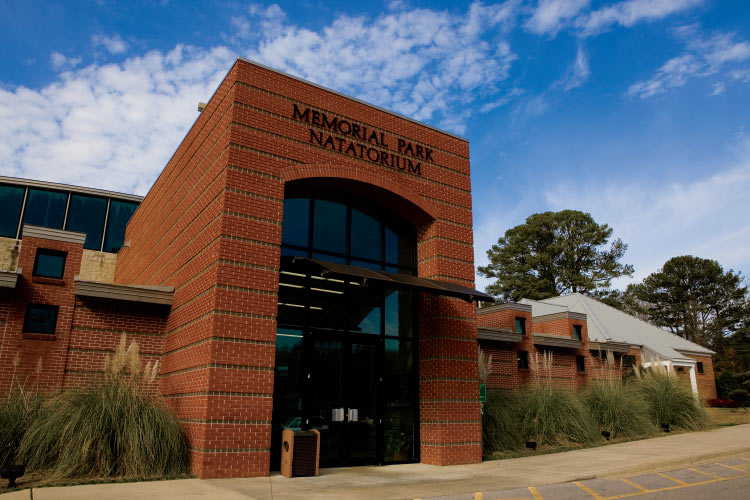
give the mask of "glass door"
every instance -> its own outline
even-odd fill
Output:
[[[373,464],[378,462],[377,435],[377,386],[378,382],[377,343],[370,340],[360,343],[343,339],[319,338],[313,337],[310,355],[312,359],[309,384],[309,405],[305,424],[321,432],[321,466]]]

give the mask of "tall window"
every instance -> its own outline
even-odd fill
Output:
[[[526,319],[522,317],[516,317],[515,319],[515,323],[516,333],[520,333],[523,335],[527,334],[526,333]]]
[[[416,249],[415,245],[416,235],[414,230],[401,220],[399,216],[365,206],[354,199],[333,195],[316,197],[294,197],[285,199],[282,232],[282,256],[302,256],[325,261],[344,263],[355,266],[397,273],[414,274]]]
[[[528,356],[528,352],[526,351],[517,351],[517,361],[518,369],[524,369],[524,370],[529,368]]]
[[[573,327],[574,339],[578,340],[582,340],[582,326],[580,325],[574,325]]]
[[[585,360],[584,356],[576,356],[576,368],[578,373],[584,373],[585,371]]]
[[[83,248],[94,250],[100,250],[101,246],[107,207],[107,200],[103,198],[74,194],[72,193],[68,210],[68,216],[66,224],[66,230],[75,232],[86,233],[86,239]]]
[[[0,185],[0,214],[3,214],[0,218],[0,237],[15,238],[17,233],[19,219],[22,207],[25,191],[24,187]]]
[[[697,362],[697,371],[699,374],[703,374],[704,372],[704,367],[703,362]]]
[[[117,252],[122,246],[124,242],[125,232],[126,225],[137,208],[139,203],[128,202],[111,199],[106,231],[104,239],[104,246],[103,250],[106,252]]]
[[[56,229],[62,229],[64,221],[66,205],[68,196],[67,193],[29,188],[24,215],[23,224],[38,226]]]

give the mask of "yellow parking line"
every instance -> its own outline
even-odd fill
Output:
[[[623,478],[621,478],[621,481],[640,490],[641,491],[646,492],[650,491],[648,489],[638,484],[633,481]]]
[[[665,478],[684,486],[691,484],[686,482],[670,476],[666,474],[662,473],[658,473],[658,475]]]
[[[578,481],[576,481],[572,484],[574,484],[597,500],[603,500],[604,498],[599,494],[595,491],[589,487]]]
[[[528,487],[529,492],[531,493],[535,500],[544,500],[543,496],[540,494],[536,488],[532,486],[533,487]]]
[[[717,465],[730,469],[741,472],[747,472],[742,469],[737,467],[732,466],[723,464],[724,463],[718,463],[717,461],[716,465]]]
[[[693,468],[689,468],[688,470],[716,479],[721,479],[721,476],[714,475],[710,473]]]

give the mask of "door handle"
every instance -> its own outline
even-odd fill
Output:
[[[358,420],[358,409],[349,408],[348,411],[348,418],[349,422],[357,422]]]
[[[332,411],[332,416],[331,421],[334,422],[343,422],[344,420],[344,408],[333,408]]]

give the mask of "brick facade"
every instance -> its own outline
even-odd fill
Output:
[[[468,142],[295,79],[243,61],[237,61],[129,223],[125,239],[131,244],[120,252],[115,279],[119,283],[175,286],[174,302],[166,326],[159,388],[176,410],[188,434],[192,471],[201,477],[255,476],[268,474],[281,231],[284,194],[286,185],[322,183],[351,192],[402,215],[416,226],[418,235],[418,275],[473,287],[474,277]],[[478,401],[475,312],[473,306],[458,299],[422,295],[419,304],[419,353],[421,461],[441,465],[481,461],[481,426]],[[359,140],[352,131],[353,123],[377,134],[374,140]],[[333,130],[324,125],[334,119],[349,124]]]

